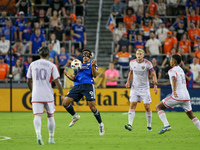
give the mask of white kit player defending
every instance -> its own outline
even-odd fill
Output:
[[[44,144],[42,139],[41,132],[41,119],[43,112],[44,108],[46,111],[48,119],[49,139],[49,144],[54,144],[54,132],[55,128],[54,111],[55,111],[53,90],[51,86],[51,81],[54,81],[59,90],[59,91],[61,95],[61,99],[65,98],[64,97],[61,84],[59,78],[60,76],[56,66],[54,64],[47,60],[49,55],[49,51],[48,47],[44,46],[40,48],[39,48],[38,52],[39,52],[40,59],[31,63],[28,69],[27,76],[27,83],[29,88],[32,93],[32,103],[34,118],[34,124],[35,130],[37,137],[37,141],[39,145],[43,145]]]
[[[153,81],[157,82],[157,78],[151,62],[145,59],[143,59],[144,55],[144,50],[140,49],[139,48],[136,52],[136,59],[135,59],[130,62],[130,70],[126,85],[125,84],[126,88],[129,88],[130,86],[129,84],[132,79],[133,79],[132,85],[131,86],[130,97],[129,102],[130,100],[130,107],[128,115],[128,122],[129,122],[126,126],[125,124],[125,129],[132,131],[132,125],[135,115],[135,111],[137,104],[137,103],[141,101],[141,99],[143,100],[146,112],[147,124],[147,131],[152,131],[151,123],[152,117],[152,112],[150,108],[151,98],[150,94],[149,81],[148,75],[149,71],[150,71],[153,78]],[[157,93],[157,86],[154,86],[154,91],[156,95]]]
[[[173,55],[171,60],[170,61],[170,66],[173,68],[168,71],[170,82],[163,83],[159,83],[152,81],[153,84],[156,85],[166,86],[171,84],[172,91],[172,95],[164,99],[156,105],[156,109],[160,118],[164,125],[163,129],[158,132],[160,134],[162,134],[166,132],[171,130],[171,126],[169,124],[164,111],[165,108],[172,108],[172,110],[175,106],[180,105],[185,111],[188,116],[193,122],[196,127],[200,130],[200,122],[198,118],[193,115],[192,108],[190,102],[190,96],[187,89],[186,84],[185,74],[183,70],[179,65],[181,61],[181,56],[176,54],[174,55]]]

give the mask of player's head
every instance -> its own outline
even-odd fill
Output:
[[[145,53],[143,49],[137,49],[136,54],[137,61],[140,62],[143,60],[144,54]]]
[[[173,67],[179,65],[181,62],[181,56],[177,54],[174,54],[171,59],[170,62],[170,66]]]
[[[43,58],[48,58],[49,54],[49,48],[47,46],[43,46],[39,48],[38,51],[40,57]]]
[[[92,56],[91,50],[87,49],[84,49],[82,50],[83,62],[90,62],[90,59]]]

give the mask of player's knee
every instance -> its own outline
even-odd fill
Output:
[[[50,118],[50,117],[54,117],[54,114],[48,114],[47,112],[47,117]]]
[[[69,103],[64,99],[62,103],[63,106],[65,107],[69,106]]]
[[[149,106],[145,106],[145,110],[148,112],[152,111],[151,110]]]
[[[92,105],[90,106],[89,106],[92,112],[96,112],[96,107]]]

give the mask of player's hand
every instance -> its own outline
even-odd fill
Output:
[[[125,85],[126,88],[129,88],[130,86],[129,82],[128,81]]]
[[[91,63],[92,63],[92,66],[95,66],[97,61],[96,59],[93,59]]]
[[[156,95],[158,92],[157,86],[154,86],[154,91]]]
[[[158,85],[158,83],[154,81],[152,81],[150,82],[154,85]]]
[[[176,92],[177,91],[173,91],[173,94],[175,98],[178,98],[178,96]]]
[[[63,102],[65,97],[63,94],[61,97],[61,102]]]
[[[64,70],[65,77],[66,75],[68,78],[69,74],[68,72]]]

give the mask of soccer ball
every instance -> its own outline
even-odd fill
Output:
[[[74,59],[71,63],[71,68],[75,70],[78,70],[82,68],[82,64],[80,60],[76,59]]]

